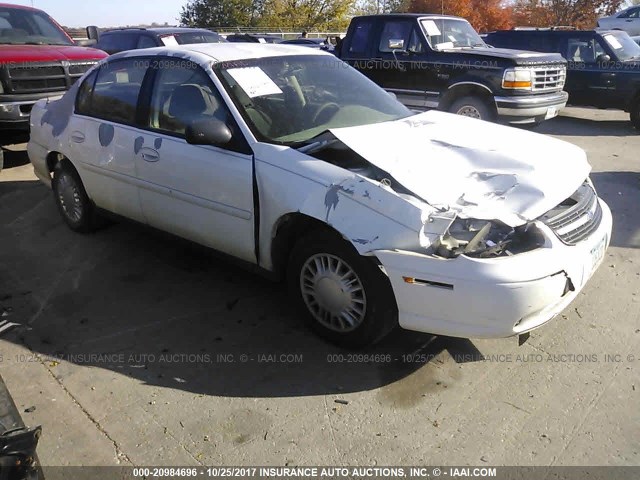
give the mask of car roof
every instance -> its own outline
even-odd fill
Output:
[[[379,14],[365,15],[354,17],[355,18],[413,18],[417,19],[421,18],[436,19],[446,19],[467,20],[461,17],[449,15],[439,14],[417,13],[391,13],[389,14]]]
[[[128,57],[166,55],[187,58],[197,62],[204,62],[213,60],[221,62],[253,59],[257,58],[302,55],[322,55],[329,56],[335,59],[333,55],[316,49],[295,45],[251,43],[230,43],[211,43],[193,44],[125,51],[111,56],[110,59],[126,58]]]
[[[149,32],[161,35],[167,34],[188,33],[190,32],[195,33],[218,33],[213,31],[205,29],[198,28],[180,27],[156,27],[148,28],[128,27],[126,28],[118,28],[106,30],[101,34],[112,34],[122,32]]]
[[[562,29],[556,30],[545,28],[541,28],[537,29],[521,29],[499,30],[487,33],[488,35],[495,34],[528,34],[563,35],[588,34],[616,34],[622,32],[618,30],[603,29],[581,30],[570,30]]]

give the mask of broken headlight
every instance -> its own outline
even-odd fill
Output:
[[[445,258],[453,258],[463,254],[470,257],[481,258],[488,258],[513,255],[542,247],[546,241],[542,232],[532,223],[512,228],[499,221],[493,221],[457,218],[442,237],[435,249],[436,254]]]

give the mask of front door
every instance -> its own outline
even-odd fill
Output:
[[[151,225],[251,262],[255,262],[254,244],[252,154],[241,143],[233,142],[226,148],[189,144],[185,139],[185,130],[192,122],[216,118],[226,122],[231,121],[231,115],[207,73],[194,63],[167,58],[156,62],[156,73],[149,98],[148,115],[145,126],[133,140],[133,153],[138,172],[142,210],[147,222]],[[235,128],[237,135],[242,134]]]

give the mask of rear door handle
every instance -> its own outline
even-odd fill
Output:
[[[160,158],[159,152],[154,149],[146,147],[143,147],[140,151],[140,153],[143,159],[144,160],[148,162],[157,162]]]
[[[72,133],[70,137],[73,142],[79,144],[84,143],[85,139],[85,135],[83,133],[76,131],[72,132]]]

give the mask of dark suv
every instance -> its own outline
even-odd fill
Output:
[[[616,108],[629,112],[632,123],[640,130],[640,47],[623,31],[593,30],[589,31],[569,30],[538,29],[534,30],[511,30],[491,32],[485,36],[485,42],[496,47],[523,48],[536,51],[561,53],[568,61],[568,69],[565,89],[569,94],[569,104],[605,108]]]
[[[125,28],[106,31],[100,34],[96,47],[110,54],[114,54],[123,51],[161,46],[166,46],[184,44],[207,43],[216,43],[225,42],[224,38],[215,32],[209,30],[181,27],[165,27],[161,28]]]

